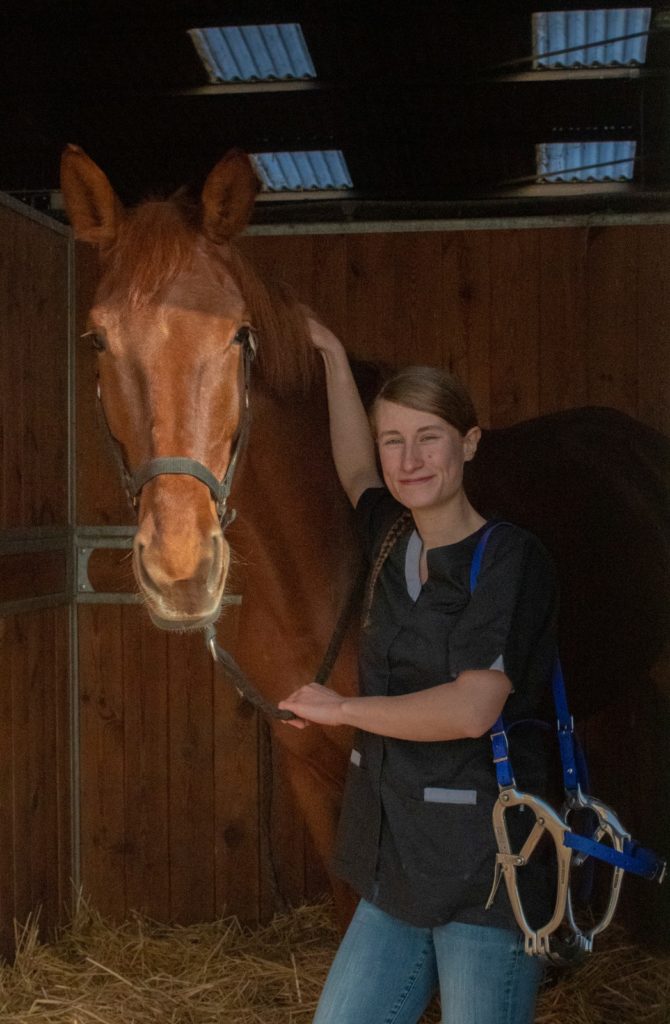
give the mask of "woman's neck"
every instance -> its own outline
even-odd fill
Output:
[[[412,513],[417,531],[421,538],[424,550],[459,542],[479,529],[486,521],[470,504],[465,494],[461,491],[446,506],[442,505],[436,508],[416,509]]]

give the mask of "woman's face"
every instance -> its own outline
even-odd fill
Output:
[[[381,399],[377,404],[375,412],[376,433],[381,466],[385,482],[392,495],[407,508],[414,510],[436,508],[449,503],[462,489],[463,464],[473,458],[481,432],[478,427],[473,427],[465,436],[441,417]]]

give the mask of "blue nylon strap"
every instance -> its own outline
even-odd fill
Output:
[[[624,851],[617,851],[611,847],[573,832],[566,832],[563,842],[565,846],[624,870],[652,880],[660,876],[664,866],[664,861],[651,851],[640,846],[632,840],[624,840]]]
[[[504,721],[501,714],[492,727],[490,733],[493,751],[493,757],[498,785],[502,787],[509,787],[515,784],[513,772],[509,756],[509,745]],[[489,525],[480,538],[474,551],[471,563],[469,584],[471,594],[476,587],[486,547],[490,536],[497,527],[505,524],[501,521],[495,521]]]
[[[585,767],[585,759],[581,758],[582,771],[580,771],[575,748],[574,723],[568,708],[567,697],[561,664],[557,653],[555,659],[552,674],[552,688],[557,717],[557,731],[563,775],[564,788],[569,792],[574,792],[580,784],[584,787],[587,781]]]

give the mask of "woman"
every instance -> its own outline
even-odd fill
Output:
[[[491,533],[476,587],[470,594],[469,567],[486,522],[470,503],[463,488],[463,465],[475,457],[481,432],[468,393],[454,377],[423,366],[401,371],[383,386],[371,410],[372,435],[342,345],[324,326],[312,324],[312,337],[325,362],[333,456],[342,486],[352,502],[372,565],[361,641],[359,698],[346,698],[315,683],[301,688],[280,704],[298,716],[293,725],[353,726],[356,730],[335,856],[335,869],[362,897],[331,969],[315,1017],[315,1024],[415,1024],[439,985],[444,1020],[450,1024],[531,1024],[542,964],[527,955],[502,885],[490,909],[484,909],[492,883],[496,849],[490,815],[497,791],[488,732],[504,708],[506,721],[531,717],[548,687],[555,641],[556,588],[551,564],[539,541],[521,529],[504,523]],[[531,737],[520,737],[513,759],[519,786],[542,792],[543,760]],[[540,914],[544,895],[542,878],[533,878],[523,906]],[[378,475],[375,442],[384,481]]]

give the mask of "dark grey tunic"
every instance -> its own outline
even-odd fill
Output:
[[[433,927],[452,920],[516,928],[503,885],[492,909],[483,909],[492,883],[496,848],[490,816],[497,792],[489,737],[426,743],[386,738],[358,731],[352,752],[334,862],[336,872],[364,897],[399,918],[415,925]],[[411,535],[402,536],[386,561],[377,583],[368,627],[363,631],[360,659],[360,694],[397,696],[454,680],[462,671],[503,667],[515,687],[503,710],[507,722],[536,716],[548,688],[554,651],[557,590],[552,563],[539,541],[527,531],[505,524],[491,534],[475,592],[469,595],[469,571],[474,550],[484,528],[457,543],[428,551],[428,580],[417,595],[411,576]],[[369,559],[374,560],[387,530],[403,510],[384,488],[365,491],[356,512]],[[543,795],[546,781],[543,745],[535,729],[522,726],[513,731],[512,758],[518,786]],[[534,869],[530,873],[529,914],[534,918],[546,901],[545,884]]]

